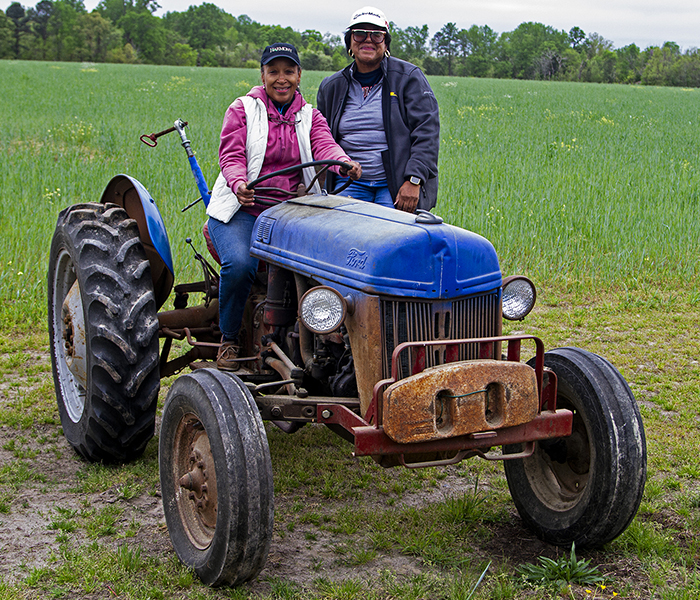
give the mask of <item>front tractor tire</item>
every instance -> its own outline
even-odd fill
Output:
[[[162,498],[167,528],[176,553],[183,564],[193,569],[204,583],[211,586],[237,585],[257,576],[265,565],[272,537],[274,505],[272,468],[266,433],[256,404],[244,384],[234,375],[211,369],[201,369],[177,378],[169,391],[162,417],[159,444],[159,461]]]
[[[54,381],[61,423],[68,442],[88,461],[118,463],[130,461],[140,456],[154,433],[157,398],[160,386],[157,313],[149,264],[140,241],[137,225],[123,209],[113,204],[79,204],[64,209],[59,215],[51,246],[48,277],[48,322]]]
[[[636,514],[643,494],[646,477],[646,445],[642,419],[631,390],[622,376],[609,362],[599,356],[578,348],[559,348],[545,354],[545,365],[556,374],[558,383],[557,408],[566,408],[574,413],[572,436],[535,443],[535,453],[527,458],[504,461],[504,468],[509,488],[516,507],[525,525],[546,542],[569,548],[574,542],[577,548],[598,547],[612,540],[623,532]],[[520,451],[520,445],[503,447],[506,454]]]

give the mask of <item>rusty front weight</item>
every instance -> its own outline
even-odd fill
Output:
[[[508,344],[506,356],[506,361],[519,362],[520,356],[522,341],[531,339],[535,344],[536,349],[535,360],[535,374],[537,385],[537,390],[540,400],[540,408],[546,403],[550,410],[554,410],[556,401],[556,377],[551,372],[550,385],[546,393],[543,389],[544,357],[544,344],[538,337],[531,335],[519,335],[515,336],[502,336],[483,338],[420,341],[404,342],[396,346],[392,354],[392,367],[391,378],[378,381],[374,386],[372,399],[364,417],[367,421],[378,425],[381,420],[381,409],[379,400],[388,386],[398,381],[399,377],[398,369],[400,353],[411,347],[425,347],[445,345],[456,346],[466,344],[478,344],[480,359],[493,357],[497,343],[505,342]]]
[[[148,134],[144,134],[140,136],[140,140],[149,147],[153,147],[157,146],[157,138],[170,133],[176,131],[177,127],[172,127],[156,133]],[[179,121],[182,127],[187,127],[188,123],[183,121]]]

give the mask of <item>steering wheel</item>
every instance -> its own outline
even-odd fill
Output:
[[[323,166],[309,184],[307,189],[310,189],[322,174],[326,172],[330,166],[338,166],[347,168],[348,164],[342,161],[330,160],[320,160],[308,162],[278,170],[259,177],[247,184],[247,189],[256,189],[256,191],[265,192],[273,191],[285,194],[291,198],[297,196],[296,192],[274,187],[264,187],[258,185],[267,179],[301,170],[308,167]],[[279,200],[267,196],[255,195],[255,202],[267,206],[279,204]],[[343,191],[353,182],[350,178],[349,180],[329,193],[332,194],[337,194]]]

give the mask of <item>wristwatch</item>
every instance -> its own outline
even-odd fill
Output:
[[[414,176],[410,176],[409,181],[411,184],[416,185],[420,185],[422,184],[422,180],[418,177]]]

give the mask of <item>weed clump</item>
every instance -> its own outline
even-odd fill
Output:
[[[517,567],[517,572],[528,582],[541,585],[557,585],[574,584],[592,586],[603,582],[604,578],[600,573],[597,566],[591,566],[589,560],[583,559],[577,559],[575,552],[575,545],[573,542],[569,557],[563,556],[555,560],[545,557],[539,557],[539,564],[522,564]]]

